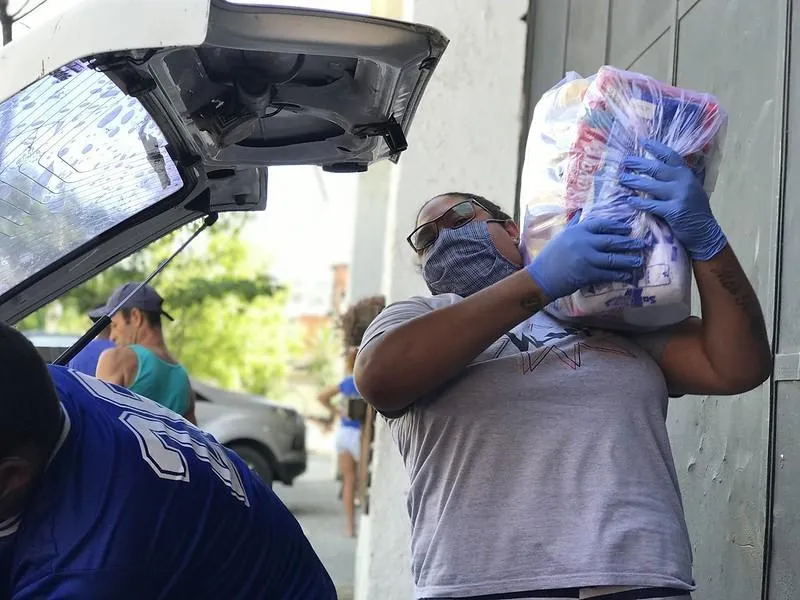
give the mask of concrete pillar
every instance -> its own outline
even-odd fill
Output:
[[[402,18],[438,27],[452,40],[427,90],[409,134],[409,149],[391,170],[383,256],[383,292],[390,302],[427,292],[405,239],[413,226],[418,208],[429,196],[448,191],[467,191],[485,196],[511,212],[514,204],[518,155],[526,27],[521,18],[527,10],[527,0],[470,0],[407,0]],[[362,519],[357,552],[356,599],[408,600],[414,597],[410,569],[409,540],[410,527],[406,506],[408,480],[386,425],[379,418],[376,430],[369,517]]]
[[[355,217],[356,221],[354,230],[352,255],[350,265],[348,304],[355,302],[365,297],[383,293],[384,252],[389,204],[391,174],[395,166],[387,160],[372,166],[367,172],[359,175]]]

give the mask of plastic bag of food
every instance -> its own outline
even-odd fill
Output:
[[[689,316],[691,309],[691,269],[688,257],[666,224],[657,218],[632,209],[625,198],[633,192],[618,183],[619,163],[628,154],[647,155],[638,142],[642,138],[657,139],[682,155],[710,194],[715,185],[726,121],[726,115],[713,96],[668,86],[649,77],[603,66],[592,80],[568,77],[545,95],[539,120],[533,119],[528,141],[531,153],[526,152],[522,182],[529,181],[528,196],[523,192],[523,231],[521,238],[524,259],[529,262],[544,243],[561,230],[574,212],[581,208],[581,220],[593,214],[611,217],[632,226],[632,236],[651,239],[653,245],[645,254],[645,265],[636,276],[636,284],[615,283],[584,288],[568,297],[555,300],[546,310],[561,319],[576,320],[586,324],[622,329],[652,329],[676,323]],[[571,101],[567,111],[551,99],[565,97],[561,90],[566,83],[586,85],[579,101]],[[548,201],[544,203],[541,192],[531,192],[532,186],[547,180]],[[561,137],[546,146],[540,142],[554,135]],[[546,211],[549,226],[544,228]]]
[[[544,245],[562,229],[571,217],[570,211],[580,207],[567,205],[565,182],[571,149],[577,138],[578,123],[583,111],[583,99],[591,80],[581,78],[576,72],[569,72],[563,80],[543,95],[534,110],[527,140],[520,189],[522,204],[522,226],[520,240],[520,250],[525,264],[529,264]]]

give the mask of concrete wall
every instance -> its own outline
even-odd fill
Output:
[[[439,27],[452,41],[423,99],[409,137],[410,146],[398,165],[387,169],[388,190],[383,243],[369,247],[366,240],[375,238],[374,231],[363,231],[358,223],[356,236],[363,232],[365,240],[356,242],[351,292],[364,290],[359,278],[373,275],[375,254],[382,253],[382,290],[390,302],[426,292],[405,239],[413,225],[419,205],[430,196],[447,191],[467,191],[486,196],[508,210],[513,210],[516,182],[526,27],[521,18],[528,8],[525,0],[473,0],[467,2],[452,0],[408,0],[402,18]],[[360,524],[356,573],[356,599],[406,600],[413,598],[409,551],[409,522],[406,509],[407,477],[386,426],[380,421],[376,431],[370,511]],[[359,215],[379,213],[378,207],[363,208],[359,199]],[[365,271],[359,274],[359,260]]]
[[[347,304],[357,301],[362,298],[376,294],[381,291],[384,273],[386,225],[388,216],[390,186],[392,171],[397,167],[388,161],[384,161],[373,166],[366,172],[359,176],[352,255],[350,265],[348,297]]]
[[[557,2],[534,0],[532,4],[533,41],[530,95],[534,100],[568,69],[589,74],[605,63],[648,74],[662,80],[715,94],[730,116],[723,162],[712,205],[758,294],[770,329],[774,328],[783,352],[793,354],[793,365],[800,364],[800,331],[796,295],[779,298],[781,265],[778,261],[783,228],[786,257],[795,257],[800,248],[787,225],[799,223],[797,193],[783,193],[784,176],[800,153],[782,139],[787,122],[787,66],[795,70],[796,61],[788,62],[787,32],[797,28],[797,3],[784,0],[573,0]],[[797,507],[800,444],[797,382],[800,370],[783,374],[776,395],[767,384],[749,393],[730,398],[683,397],[670,404],[669,428],[694,550],[698,600],[788,600],[800,597],[800,563],[796,549],[800,526],[800,511]],[[783,278],[793,289],[797,280],[797,261],[785,261],[790,276]],[[775,531],[771,531],[771,476],[775,483]],[[790,466],[781,462],[774,464],[774,456],[796,457]],[[798,180],[796,174],[784,181],[795,192]],[[695,293],[695,313],[701,307]]]

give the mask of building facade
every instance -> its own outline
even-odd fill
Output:
[[[513,210],[516,188],[527,28],[523,18],[528,7],[525,0],[472,0],[465,2],[446,0],[374,0],[374,14],[436,26],[452,40],[427,89],[409,135],[409,147],[397,165],[386,164],[373,166],[359,181],[354,250],[351,262],[351,299],[382,292],[390,302],[427,292],[413,255],[405,240],[425,199],[443,191],[464,190],[491,198],[509,212]],[[409,550],[409,523],[406,506],[408,482],[402,463],[386,426],[378,419],[374,442],[369,515],[362,518],[359,527],[355,586],[357,600],[407,600],[413,597]]]
[[[568,70],[591,74],[604,63],[641,72],[682,87],[712,92],[730,114],[723,163],[711,204],[759,295],[778,356],[773,381],[750,393],[731,398],[687,397],[671,402],[668,424],[695,556],[695,571],[701,600],[787,599],[800,597],[800,560],[794,547],[800,537],[799,477],[800,423],[797,350],[800,345],[800,326],[796,320],[799,303],[788,295],[793,262],[785,259],[799,250],[792,232],[800,204],[797,194],[797,151],[793,126],[800,123],[791,93],[797,85],[797,61],[791,61],[798,15],[792,13],[793,2],[782,0],[743,1],[737,0],[610,0],[548,2],[543,0],[531,3],[526,98],[531,104]],[[694,305],[699,312],[699,300],[695,294]]]
[[[723,163],[711,204],[760,297],[777,356],[774,378],[755,391],[735,397],[686,397],[673,400],[669,414],[669,428],[693,544],[699,600],[786,600],[800,598],[800,560],[795,547],[800,537],[800,303],[790,295],[791,281],[800,281],[800,267],[788,258],[800,254],[800,239],[795,233],[800,220],[800,149],[793,126],[799,125],[800,60],[791,60],[799,41],[800,16],[790,0],[575,0],[490,1],[418,0],[405,3],[402,17],[437,26],[453,40],[421,106],[409,139],[410,148],[397,166],[384,167],[360,193],[358,212],[376,217],[355,227],[383,232],[383,241],[369,257],[353,256],[353,282],[360,281],[359,294],[382,292],[392,301],[426,291],[402,243],[421,202],[434,193],[458,189],[485,195],[510,210],[514,205],[521,146],[532,108],[539,96],[570,70],[589,75],[605,63],[647,74],[666,82],[715,94],[730,115]],[[386,427],[377,427],[371,508],[360,535],[356,593],[359,598],[412,598],[408,556],[408,521],[405,510],[406,479]],[[358,265],[370,263],[370,276]]]

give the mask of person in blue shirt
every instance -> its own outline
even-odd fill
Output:
[[[68,364],[70,368],[92,376],[96,374],[97,365],[101,354],[106,350],[114,348],[114,344],[110,339],[110,326],[104,329],[77,354]],[[91,321],[95,322],[105,314],[104,309],[105,305],[99,305],[92,309],[88,314]]]
[[[269,488],[232,452],[173,412],[126,389],[63,367],[46,365],[32,344],[15,328],[0,324],[0,456],[0,596],[14,600],[158,600],[163,599],[334,600],[337,596],[332,581],[293,516]]]
[[[350,537],[355,536],[355,498],[358,463],[360,459],[361,447],[361,420],[353,417],[348,410],[353,404],[366,406],[356,388],[352,374],[357,348],[348,349],[346,359],[346,369],[348,374],[339,384],[328,387],[319,394],[318,400],[331,411],[332,421],[338,413],[339,419],[339,426],[336,432],[335,443],[339,466],[342,477],[342,495],[347,523],[346,534]],[[339,394],[342,398],[338,408],[334,407],[333,400]]]

